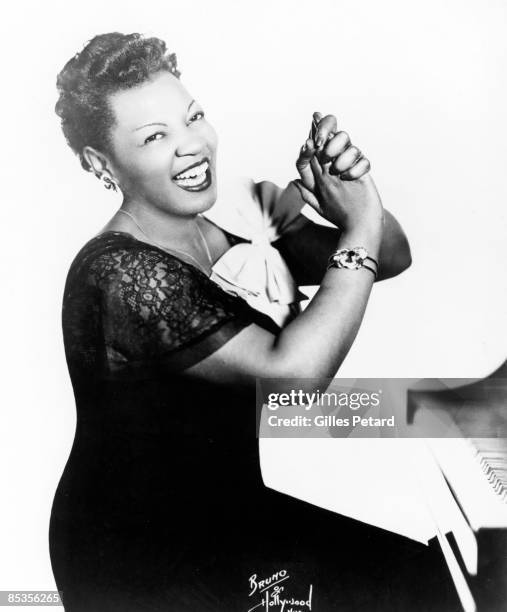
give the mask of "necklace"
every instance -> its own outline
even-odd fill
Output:
[[[205,268],[194,256],[187,252],[173,247],[169,248],[158,243],[149,236],[132,214],[127,211],[120,209],[118,212],[125,214],[131,219],[139,231],[152,243],[159,248],[167,252],[173,252],[183,254],[194,262],[200,270],[204,272],[209,277],[209,273]],[[213,261],[206,239],[197,223],[197,229],[201,239],[209,262],[210,268],[213,266]]]

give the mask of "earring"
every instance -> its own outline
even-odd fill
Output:
[[[103,175],[102,177],[102,181],[106,189],[109,190],[111,189],[116,192],[117,190],[117,184],[113,178]]]
[[[100,179],[103,185],[107,190],[111,190],[116,191],[118,190],[118,185],[116,181],[110,176],[104,172],[105,173],[99,174],[101,173],[96,173],[96,177]]]

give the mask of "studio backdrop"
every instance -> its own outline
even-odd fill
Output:
[[[202,105],[219,135],[218,170],[224,184],[238,177],[269,180],[283,187],[296,177],[295,160],[308,132],[313,111],[337,115],[339,128],[347,131],[369,159],[384,206],[399,219],[411,243],[413,265],[400,276],[375,285],[361,330],[338,375],[346,377],[486,377],[506,358],[506,257],[505,253],[507,184],[505,180],[507,128],[506,42],[507,6],[500,0],[346,1],[233,1],[51,2],[16,2],[4,11],[2,43],[2,204],[2,403],[0,559],[0,589],[54,589],[49,557],[47,532],[52,497],[72,444],[75,425],[74,399],[64,356],[61,328],[61,303],[66,273],[75,254],[88,239],[99,232],[120,204],[119,195],[104,190],[92,174],[85,173],[66,145],[55,111],[57,74],[69,58],[96,34],[113,31],[136,32],[162,37],[177,55],[184,85]]]

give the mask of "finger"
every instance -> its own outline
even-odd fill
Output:
[[[314,145],[312,140],[308,139],[302,147],[298,158],[296,162],[296,167],[303,183],[308,189],[312,190],[315,184],[312,170],[310,164],[311,159],[314,157],[315,153]]]
[[[351,145],[350,136],[345,131],[340,131],[329,140],[325,146],[323,150],[323,156],[324,162],[333,159],[337,157],[342,153]]]
[[[318,125],[322,118],[322,114],[319,112],[314,112],[312,116],[312,124],[309,137],[313,139],[316,137],[317,129]]]
[[[314,157],[315,153],[314,143],[311,139],[307,139],[301,148],[298,159],[296,161],[296,167],[300,170],[304,170],[310,164],[310,160]]]
[[[347,171],[340,175],[340,179],[349,181],[358,179],[365,175],[370,171],[371,167],[369,160],[365,157],[361,157],[358,162]]]
[[[322,180],[322,176],[324,171],[319,161],[315,155],[310,161],[310,166],[315,180],[318,181],[318,180]]]
[[[303,169],[309,165],[311,159],[314,155],[315,151],[313,143],[311,139],[307,139],[301,148],[299,156],[296,162],[296,166]]]
[[[355,146],[351,145],[344,152],[340,154],[330,166],[329,171],[332,174],[340,174],[345,172],[349,170],[359,159],[362,155],[361,151]]]
[[[315,138],[316,137],[318,125],[322,117],[321,113],[317,112],[315,112],[312,116],[312,121],[310,130],[309,135],[309,137],[313,142]]]
[[[327,174],[315,155],[310,162],[311,169],[314,177],[315,185],[314,191],[318,195],[322,193],[327,187],[325,174]]]
[[[320,213],[321,211],[319,203],[313,192],[306,188],[302,183],[300,179],[293,181],[298,189],[302,199],[305,203],[309,205]]]
[[[318,121],[318,124],[315,139],[315,145],[317,149],[322,148],[329,138],[331,133],[334,135],[337,130],[337,122],[336,118],[332,115],[327,115]],[[314,119],[320,114],[314,112]]]

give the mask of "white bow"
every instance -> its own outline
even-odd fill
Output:
[[[214,223],[230,233],[250,241],[234,245],[214,264],[211,278],[227,291],[241,296],[253,307],[269,315],[279,324],[283,323],[288,313],[288,305],[297,301],[300,295],[290,272],[279,252],[270,244],[280,238],[282,226],[286,224],[289,217],[300,212],[294,203],[290,210],[281,201],[286,194],[289,198],[299,193],[294,186],[289,194],[272,183],[264,183],[261,190],[252,180],[244,180],[233,185],[229,184],[222,192],[214,207],[204,215]],[[287,214],[288,209],[292,215]]]

